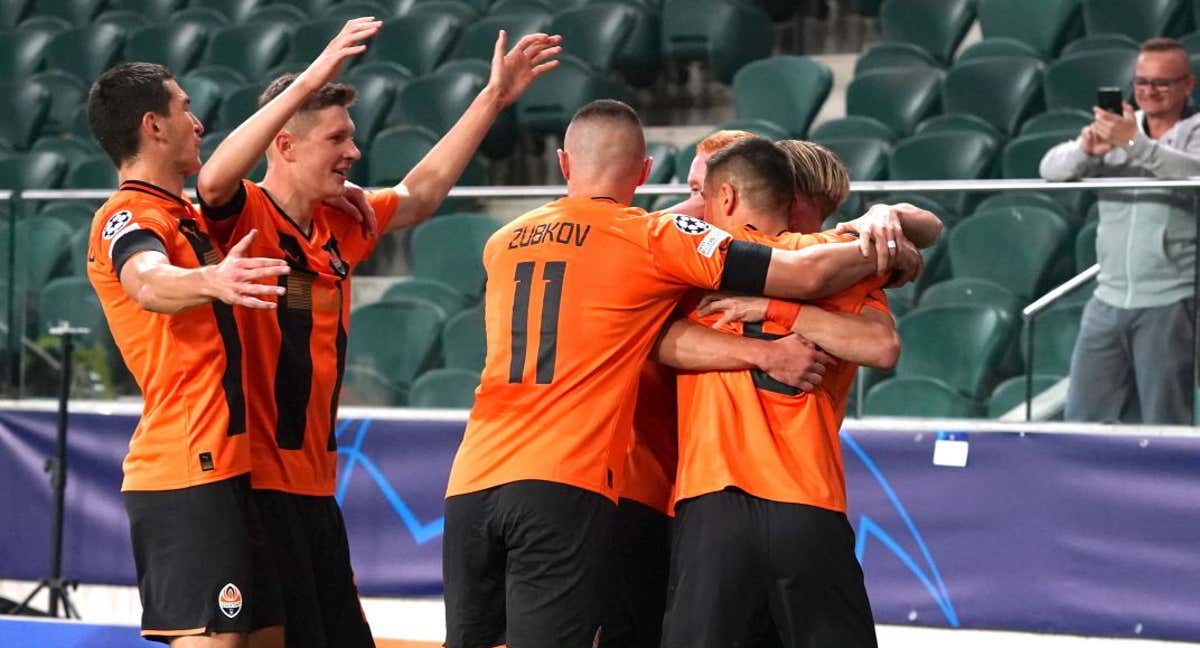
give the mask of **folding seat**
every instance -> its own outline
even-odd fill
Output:
[[[1068,251],[1068,226],[1060,216],[1053,212],[1036,208],[1001,208],[978,212],[954,226],[949,235],[949,254],[954,278],[971,277],[987,279],[1007,288],[1023,300],[1030,301],[1043,293],[1055,261]]]
[[[982,211],[1000,208],[1014,208],[1018,209],[1031,208],[1040,208],[1056,213],[1069,224],[1079,220],[1077,216],[1071,212],[1061,203],[1053,198],[1053,194],[1049,192],[1023,191],[1003,191],[995,194],[981,201],[976,207],[976,211]]]
[[[463,19],[450,14],[414,12],[392,21],[386,22],[365,54],[368,61],[384,60],[400,64],[417,76],[428,74],[447,58],[464,25]]]
[[[347,21],[355,18],[373,16],[377,19],[386,21],[396,14],[384,4],[367,0],[349,0],[344,2],[334,4],[328,7],[322,15],[323,18],[340,20],[343,24]]]
[[[995,307],[974,305],[946,305],[917,309],[900,319],[897,325],[904,349],[896,367],[896,377],[922,376],[941,380],[962,395],[973,400],[982,400],[988,381],[1003,357],[1012,329],[1012,322]]]
[[[224,97],[221,102],[217,120],[212,125],[212,130],[231,131],[237,127],[258,110],[258,100],[264,89],[263,83],[252,83],[243,86]]]
[[[189,97],[191,111],[204,125],[209,129],[216,119],[220,103],[225,93],[225,89],[218,80],[209,77],[203,70],[200,74],[188,73],[178,78],[179,85]],[[238,85],[245,84],[243,79]],[[230,91],[238,87],[234,86]]]
[[[207,161],[208,159],[220,144],[228,135],[230,131],[226,130],[206,132],[202,138],[199,152],[201,161]],[[255,182],[259,182],[265,177],[266,169],[266,156],[264,155],[259,158],[257,163],[247,175],[247,178]]]
[[[506,30],[509,44],[514,44],[526,35],[546,31],[552,19],[550,12],[538,13],[528,13],[487,16],[468,26],[462,34],[450,58],[455,59],[478,59],[490,63],[494,51],[498,30]]]
[[[915,135],[899,142],[893,150],[889,167],[889,177],[894,180],[979,179],[988,177],[997,148],[995,140],[984,134],[965,131],[948,131]]]
[[[1031,58],[1039,60],[1043,60],[1048,56],[1024,41],[1013,38],[997,37],[980,40],[964,48],[955,61],[955,65],[981,59],[998,58]]]
[[[1070,42],[1063,49],[1061,56],[1065,57],[1081,53],[1112,50],[1137,52],[1140,47],[1138,42],[1128,36],[1117,33],[1088,35]]]
[[[7,189],[54,189],[60,187],[68,169],[68,162],[61,154],[49,151],[32,151],[24,154],[16,153],[0,154],[0,187]]]
[[[309,17],[304,11],[295,6],[288,4],[268,4],[259,7],[247,14],[241,24],[268,25],[272,26],[281,25],[287,28],[291,32],[309,22]]]
[[[1082,0],[1084,25],[1088,34],[1098,34],[1117,33],[1126,35],[1139,43],[1156,36],[1178,36],[1184,33],[1191,20],[1191,8],[1186,0]]]
[[[843,118],[825,121],[813,128],[809,134],[810,139],[822,139],[868,138],[884,140],[890,143],[897,139],[897,134],[887,125],[874,118],[858,115],[849,115]]]
[[[6,29],[14,27],[20,23],[29,13],[33,4],[32,0],[0,0],[0,28]]]
[[[73,232],[69,226],[58,221],[36,218],[23,219],[16,224],[16,248],[15,267],[23,285],[33,294],[37,294],[66,260],[70,240]]]
[[[215,9],[198,6],[194,6],[179,10],[173,13],[167,22],[173,25],[194,24],[204,28],[205,32],[210,35],[215,32],[231,25],[231,19],[224,14]]]
[[[298,24],[292,34],[286,62],[295,64],[299,67],[305,66],[319,55],[325,48],[331,39],[339,33],[346,22],[340,18],[325,18],[308,21]],[[350,69],[365,55],[358,55],[348,60],[343,70]],[[376,44],[373,39],[368,45],[369,48]]]
[[[993,391],[988,401],[987,408],[987,418],[998,419],[1016,407],[1023,405],[1026,399],[1026,376],[1017,376],[1008,379],[999,384]],[[1064,376],[1043,373],[1033,375],[1033,391],[1034,397],[1056,385]]]
[[[1057,110],[1051,110],[1032,117],[1022,125],[1019,135],[1032,135],[1051,132],[1070,132],[1077,136],[1081,129],[1094,121],[1094,115],[1089,111],[1074,109],[1061,109]]]
[[[399,407],[405,405],[405,393],[397,388],[383,375],[368,366],[346,366],[343,376],[339,400],[340,406]]]
[[[846,166],[852,181],[873,181],[886,179],[887,166],[891,148],[888,142],[874,138],[860,137],[858,138],[844,138],[814,139],[814,141],[828,148],[838,155]]]
[[[1096,105],[1096,88],[1106,86],[1127,87],[1133,77],[1137,53],[1117,50],[1082,53],[1062,58],[1049,65],[1043,75],[1045,99],[1048,109],[1075,109],[1089,112]]]
[[[451,61],[435,72],[412,81],[397,93],[388,123],[409,124],[422,127],[440,135],[446,133],[466,110],[489,79],[491,65],[477,60]],[[491,159],[509,157],[516,146],[518,134],[515,108],[508,108],[499,115],[480,147],[480,152]]]
[[[1032,362],[1027,354],[1029,330],[1028,324],[1022,331],[1021,340],[1021,350],[1027,367],[1031,365],[1035,373],[1046,373],[1065,376],[1069,374],[1071,359],[1080,328],[1084,303],[1069,303],[1052,306],[1037,317],[1033,327],[1034,343],[1034,354]]]
[[[445,312],[436,305],[421,299],[410,298],[376,302],[360,306],[351,312],[349,341],[346,358],[347,366],[366,367],[380,374],[400,393],[406,393],[414,380],[422,371],[431,367],[436,357],[438,338],[446,317]]]
[[[973,0],[885,0],[880,10],[880,22],[883,42],[897,41],[915,44],[926,50],[942,63],[949,63],[975,18],[975,4]]]
[[[502,223],[492,217],[480,214],[452,214],[433,218],[414,228],[410,242],[412,272],[415,277],[436,279],[450,285],[471,300],[478,300],[482,294],[486,277],[482,262],[483,249],[487,241]]]
[[[107,0],[35,0],[30,15],[46,15],[60,17],[77,26],[84,26],[90,23],[104,8]]]
[[[1200,31],[1195,31],[1178,38],[1190,55],[1200,54]]]
[[[409,396],[408,406],[420,408],[440,408],[469,409],[473,406],[475,390],[481,381],[479,372],[460,369],[444,368],[431,370],[423,374],[413,383]]]
[[[769,57],[774,40],[774,30],[770,17],[755,5],[734,0],[667,0],[662,9],[661,20],[662,54],[668,61],[678,64],[700,61],[707,63],[713,78],[722,83],[729,84],[738,70],[749,62]]]
[[[355,139],[360,142],[370,142],[382,128],[395,99],[397,84],[390,72],[373,69],[362,70],[360,65],[342,75],[342,81],[353,85],[357,91],[356,101],[349,107],[349,113],[356,126]]]
[[[828,96],[832,83],[832,73],[827,66],[810,58],[794,56],[777,56],[748,64],[735,75],[733,83],[735,107],[738,118],[762,119],[782,127],[792,138],[804,138],[812,121]]]
[[[629,5],[615,3],[590,5],[565,11],[555,16],[549,28],[549,33],[562,35],[566,53],[584,62],[600,73],[605,73],[610,70],[632,32],[637,20],[638,11]]]
[[[1075,270],[1077,274],[1097,263],[1096,244],[1098,221],[1093,220],[1086,223],[1076,235],[1074,246]]]
[[[404,17],[423,15],[448,15],[456,18],[464,25],[471,24],[480,17],[483,10],[461,0],[419,0],[406,12],[400,15]]]
[[[111,9],[133,11],[143,16],[153,23],[159,23],[166,24],[173,13],[187,6],[187,0],[109,0],[107,6]]]
[[[554,13],[556,10],[556,6],[547,0],[496,0],[488,6],[487,11],[488,15],[497,15],[516,14],[528,12],[547,12]]]
[[[652,86],[657,79],[662,68],[661,62],[662,56],[660,44],[660,15],[657,3],[652,7],[635,0],[627,0],[618,3],[633,19],[630,31],[612,63],[613,68],[617,70],[628,84],[641,88]]]
[[[1002,167],[1004,178],[1040,178],[1039,169],[1040,163],[1046,152],[1056,146],[1074,138],[1074,134],[1060,132],[1021,136],[1009,143],[1004,150]]]
[[[651,170],[645,184],[663,184],[670,183],[675,173],[675,157],[679,151],[673,146],[662,142],[647,142],[646,155],[652,159]],[[638,195],[633,201],[631,205],[649,210],[653,203],[655,197],[650,195]]]
[[[64,224],[71,230],[74,236],[80,233],[89,231],[96,210],[90,205],[84,202],[65,200],[51,202],[42,209],[36,218],[45,219],[52,219]]]
[[[446,367],[478,372],[482,371],[486,358],[486,340],[484,318],[482,306],[465,310],[449,318],[442,332],[441,343]]]
[[[377,134],[364,156],[367,168],[365,173],[369,186],[391,186],[402,179],[433,147],[439,139],[437,135],[426,129],[417,127],[397,127],[384,130]],[[486,183],[486,170],[477,158],[473,158],[467,166],[456,184],[467,186],[479,186]],[[438,213],[446,214],[458,211],[468,211],[477,207],[477,200],[448,198],[440,205]]]
[[[69,132],[72,128],[76,110],[86,103],[88,84],[76,76],[59,69],[47,69],[28,78],[28,82],[44,89],[49,96],[49,106],[45,121],[40,128],[40,134],[55,134]]]
[[[222,65],[238,71],[250,80],[264,79],[266,72],[283,61],[289,42],[289,27],[278,24],[272,25],[246,24],[220,30],[210,36],[209,43],[203,62],[207,65]]]
[[[124,42],[125,34],[122,28],[112,24],[99,24],[99,25],[80,27],[60,33],[53,37],[46,48],[46,64],[48,68],[57,68],[89,82],[97,77],[118,60]]]
[[[857,77],[848,85],[846,97],[847,115],[872,117],[885,124],[901,137],[910,134],[917,123],[937,112],[939,107],[940,91],[943,73],[938,69],[914,67],[870,72]]]
[[[390,286],[383,294],[381,300],[391,300],[405,298],[417,298],[424,299],[437,305],[450,315],[460,312],[467,304],[466,297],[449,285],[435,279],[428,278],[406,277],[400,281]]]
[[[591,101],[602,98],[617,96],[620,91],[614,91],[605,76],[596,72],[588,65],[573,57],[565,55],[560,57],[558,66],[533,82],[516,103],[517,122],[528,131],[537,134],[562,135],[576,111]]]
[[[23,28],[6,30],[0,33],[0,81],[9,82],[21,80],[35,73],[43,68],[48,44],[59,31],[56,20],[51,22],[51,29]]]
[[[927,67],[941,70],[945,66],[924,49],[911,43],[899,42],[883,42],[875,45],[865,51],[855,62],[854,77],[865,73],[896,68],[919,67]]]
[[[870,388],[865,397],[863,413],[867,416],[914,417],[929,418],[974,418],[979,416],[981,407],[977,402],[961,394],[942,380],[924,376],[897,376],[883,381]]]
[[[942,85],[942,108],[945,113],[965,113],[981,117],[997,128],[1006,136],[1016,133],[1021,122],[1041,108],[1041,62],[1031,58],[999,58],[960,63],[950,70]]]
[[[967,277],[961,277],[939,282],[926,288],[919,298],[919,307],[923,308],[944,305],[965,304],[991,306],[1006,314],[1010,321],[1015,323],[1020,315],[1020,311],[1026,302],[1004,286],[986,279]]]
[[[192,68],[199,60],[203,52],[208,36],[208,30],[199,24],[186,22],[180,23],[168,22],[161,25],[149,27],[132,33],[125,44],[125,55],[128,60],[153,62],[165,65],[176,75],[182,75]]]
[[[1057,57],[1065,43],[1082,33],[1082,21],[1079,0],[979,0],[978,5],[979,20],[985,41],[999,37],[1017,39],[1035,48],[1045,60]]]
[[[227,17],[231,24],[240,24],[259,6],[267,4],[267,0],[189,0],[189,9],[202,8],[211,9],[220,14]]]
[[[113,166],[111,160],[103,156],[97,156],[80,164],[69,172],[64,183],[64,188],[79,189],[110,189],[115,190],[119,184],[117,171]]]
[[[51,280],[40,287],[38,323],[36,331],[38,335],[45,335],[50,327],[60,321],[68,321],[73,325],[86,327],[91,331],[77,341],[85,345],[101,344],[111,353],[116,353],[115,345],[111,343],[111,335],[98,298],[88,279],[84,277],[64,277]]]
[[[963,131],[983,134],[998,142],[1004,141],[1008,137],[995,126],[981,117],[972,114],[960,112],[937,115],[924,120],[915,127],[914,134],[919,134],[943,132],[959,132]]]

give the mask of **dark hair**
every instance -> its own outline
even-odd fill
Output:
[[[136,62],[119,64],[107,70],[93,83],[88,94],[87,111],[89,125],[92,135],[118,168],[140,152],[140,126],[145,113],[150,112],[164,116],[169,115],[171,95],[164,83],[174,76],[166,67],[155,63]]]
[[[1143,43],[1140,48],[1140,52],[1161,52],[1178,51],[1187,56],[1187,51],[1184,45],[1176,39],[1164,37],[1156,37],[1148,40]]]
[[[637,113],[633,108],[621,101],[610,99],[598,99],[583,106],[573,115],[572,122],[596,118],[607,119],[627,122],[630,125],[642,130],[642,123]]]
[[[769,140],[758,137],[740,140],[716,152],[708,159],[706,183],[716,186],[718,182],[730,182],[751,205],[760,210],[771,211],[786,209],[790,205],[795,187],[795,177],[793,165],[787,154]]]
[[[357,91],[352,85],[341,83],[327,83],[309,96],[307,100],[296,113],[300,114],[316,111],[332,106],[348,107],[353,104],[357,97]],[[295,73],[290,73],[279,77],[272,81],[258,98],[258,107],[264,106],[288,88],[296,79],[299,75]]]

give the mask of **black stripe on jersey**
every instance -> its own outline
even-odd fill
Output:
[[[296,450],[303,446],[307,421],[307,408],[311,395],[313,364],[310,345],[313,326],[312,300],[311,289],[318,275],[309,269],[306,256],[298,239],[279,231],[279,243],[292,270],[289,275],[279,277],[279,284],[287,288],[286,294],[280,297],[276,314],[281,337],[274,382],[274,397],[276,408],[276,443],[281,449]]]
[[[771,261],[772,249],[760,244],[735,240],[729,245],[720,288],[721,290],[753,295],[761,295],[764,289],[768,270]]]
[[[795,397],[800,394],[800,390],[775,379],[764,371],[758,368],[750,370],[756,388]],[[778,339],[784,336],[764,332],[762,322],[743,323],[743,337],[770,340]]]
[[[145,229],[138,229],[125,234],[112,243],[110,251],[116,276],[119,280],[124,265],[136,254],[145,251],[155,251],[167,256],[167,252],[163,241],[152,231]]]
[[[240,215],[244,208],[247,198],[247,192],[244,182],[239,182],[236,193],[221,205],[211,205],[205,201],[204,197],[197,192],[201,211],[206,218],[213,221],[225,220]]]
[[[337,366],[336,379],[331,399],[329,432],[327,444],[327,450],[334,453],[337,449],[337,439],[335,433],[340,395],[345,369],[345,362],[348,340],[348,335],[343,317],[344,284],[340,281],[336,284],[338,295],[337,305],[338,311],[338,325],[336,341],[336,356]]]
[[[225,350],[226,364],[222,377],[222,385],[229,413],[229,421],[227,435],[232,436],[246,432],[246,406],[242,383],[242,350],[235,317],[231,306],[215,300],[211,305],[221,339]],[[201,265],[214,265],[220,262],[221,257],[209,238],[199,227],[198,223],[192,219],[180,219],[180,229],[195,253]]]

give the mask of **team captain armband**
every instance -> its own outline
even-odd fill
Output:
[[[122,233],[119,237],[112,241],[109,249],[113,263],[114,272],[119,280],[126,262],[139,252],[148,251],[155,251],[167,255],[165,246],[157,234],[147,229],[133,229]]]
[[[765,287],[766,278],[771,259],[772,249],[757,243],[735,240],[729,246],[721,282],[720,290],[753,295],[762,295]]]
[[[770,299],[765,313],[765,319],[779,325],[788,330],[792,329],[803,307],[800,303],[777,299]]]

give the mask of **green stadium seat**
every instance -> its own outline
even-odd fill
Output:
[[[1051,194],[1032,191],[1003,191],[995,194],[981,201],[976,207],[976,211],[982,211],[1000,208],[1012,208],[1023,209],[1029,207],[1047,210],[1057,214],[1070,224],[1080,219],[1069,211],[1062,203],[1054,199]]]
[[[125,46],[125,56],[128,60],[154,62],[165,65],[176,75],[183,75],[196,64],[203,52],[207,39],[207,29],[196,23],[169,23],[139,30],[131,34]]]
[[[947,229],[951,228],[958,220],[961,215],[955,207],[954,193],[944,192],[933,194],[925,194],[910,192],[893,192],[882,196],[868,197],[866,203],[871,204],[876,202],[890,204],[903,203],[909,203],[933,213],[939,217],[946,225]],[[945,251],[946,236],[942,236],[934,247],[923,250],[926,260],[925,276],[929,276],[937,270],[933,261],[941,262],[941,256]],[[946,278],[939,276],[934,279]],[[937,251],[937,256],[932,256]]]
[[[1096,243],[1098,224],[1098,220],[1091,220],[1082,227],[1076,236],[1075,243],[1075,268],[1077,274],[1097,263]]]
[[[667,0],[661,9],[661,49],[665,59],[677,64],[699,61],[707,63],[715,80],[729,84],[738,70],[748,63],[770,56],[774,40],[774,30],[770,17],[756,6],[734,0]]]
[[[7,189],[54,189],[60,187],[68,169],[68,163],[65,157],[56,152],[46,151],[32,151],[25,154],[0,154],[0,187]]]
[[[1027,135],[1016,138],[1007,145],[1003,153],[1002,166],[1004,178],[1040,178],[1039,169],[1040,163],[1046,152],[1052,148],[1074,138],[1078,133],[1061,132],[1057,133],[1052,132],[1035,135]]]
[[[914,134],[945,132],[960,132],[964,131],[983,134],[998,142],[1004,141],[1007,136],[996,127],[981,117],[971,114],[959,112],[933,116],[923,121],[915,127]]]
[[[975,179],[988,177],[997,148],[995,140],[985,134],[963,131],[948,131],[915,135],[898,143],[893,150],[889,167],[889,177],[894,180]]]
[[[942,63],[949,63],[975,18],[975,4],[973,0],[885,0],[880,10],[880,22],[883,42],[907,42],[920,46]]]
[[[1008,288],[987,279],[965,277],[954,278],[931,285],[920,295],[919,304],[921,308],[938,306],[963,304],[989,306],[996,308],[1007,315],[1012,323],[1017,321],[1025,302]]]
[[[1000,208],[976,213],[959,223],[951,230],[949,238],[949,253],[954,276],[988,279],[1011,290],[1022,299],[1031,300],[1041,295],[1047,287],[1047,281],[1055,260],[1068,250],[1068,225],[1059,215],[1048,210],[1029,207],[1025,208]]]
[[[400,64],[416,76],[428,74],[447,58],[464,25],[463,20],[455,15],[432,13],[426,14],[413,13],[386,23],[364,55],[371,61],[383,60]]]
[[[343,375],[339,404],[345,406],[397,407],[405,405],[404,391],[392,385],[385,375],[367,366],[347,366]]]
[[[1007,136],[1014,134],[1023,120],[1041,109],[1041,62],[1031,58],[1000,58],[965,62],[957,65],[949,71],[942,85],[942,108],[945,113],[966,113],[983,118]]]
[[[28,81],[19,81],[14,83],[0,84],[0,113],[8,116],[0,122],[0,144],[11,150],[24,150],[30,147],[40,132],[49,114],[51,97],[49,92],[44,86]]]
[[[418,375],[432,365],[436,357],[438,338],[446,317],[445,312],[436,305],[421,299],[404,299],[377,302],[358,307],[352,311],[346,361],[347,366],[366,367],[384,376],[397,391],[404,393]]]
[[[76,230],[69,241],[69,251],[66,263],[67,269],[65,276],[82,277],[87,277],[87,258],[89,246],[90,232],[90,223],[87,228]]]
[[[125,33],[122,28],[111,24],[101,24],[93,26],[82,27],[59,33],[52,38],[46,49],[46,64],[48,68],[57,68],[86,81],[91,81],[117,61],[124,43]]]
[[[221,85],[216,81],[203,75],[196,75],[186,74],[178,78],[178,83],[187,94],[189,98],[191,111],[203,124],[211,124],[215,121],[221,100],[224,94]]]
[[[383,4],[366,0],[349,0],[347,1],[333,4],[326,9],[322,16],[324,18],[340,20],[343,24],[347,21],[355,18],[373,16],[380,20],[386,20],[392,18],[395,14]]]
[[[181,9],[187,5],[187,0],[109,0],[108,6],[112,9],[133,11],[145,17],[153,23],[167,23],[173,13]]]
[[[528,13],[487,16],[468,26],[462,34],[450,58],[455,59],[476,59],[491,62],[498,33],[502,29],[507,31],[509,44],[514,44],[526,35],[545,31],[553,18],[549,12],[544,13]]]
[[[977,402],[959,393],[952,387],[941,380],[924,376],[902,377],[898,376],[883,381],[873,386],[866,394],[863,411],[865,416],[917,417],[930,418],[975,418],[979,416],[981,408]]]
[[[1071,359],[1080,328],[1082,313],[1084,305],[1080,303],[1069,304],[1053,306],[1043,312],[1036,318],[1034,326],[1034,357],[1032,364],[1035,373],[1047,373],[1059,375],[1069,375]],[[1021,351],[1028,367],[1031,359],[1026,355],[1029,329],[1027,325],[1022,331],[1021,342]]]
[[[891,147],[887,141],[871,138],[861,137],[859,138],[842,138],[814,139],[814,141],[828,148],[838,155],[846,166],[852,181],[874,181],[886,179],[887,168]]]
[[[888,301],[889,309],[895,318],[900,318],[912,311],[915,306],[916,283],[911,282],[903,287],[885,290]],[[827,220],[826,225],[823,229],[829,229]]]
[[[32,0],[0,0],[0,28],[6,29],[14,27],[22,21],[29,13],[33,4]]]
[[[1065,43],[1082,33],[1082,21],[1079,0],[978,0],[978,13],[981,28],[985,41],[999,37],[1016,39],[1028,44],[1040,52],[1042,58],[1051,59],[1058,56]]]
[[[540,0],[495,0],[487,8],[488,15],[508,15],[526,13],[540,13],[545,12],[554,13],[556,8],[551,2]]]
[[[76,26],[83,26],[89,24],[104,8],[107,0],[35,0],[31,15],[45,15],[58,17],[66,20]]]
[[[427,129],[416,127],[397,127],[384,130],[377,134],[366,156],[368,184],[372,186],[391,186],[401,180],[431,150],[438,140],[438,136]],[[476,157],[467,166],[456,185],[479,186],[486,183],[486,170]],[[478,204],[472,199],[448,199],[442,203],[438,213],[446,214],[456,211],[470,211]]]
[[[1191,8],[1186,0],[1082,0],[1085,29],[1088,34],[1102,34],[1117,33],[1125,35],[1139,42],[1158,36],[1180,36],[1192,25]]]
[[[934,56],[924,49],[911,43],[897,42],[883,42],[873,46],[862,54],[855,63],[854,76],[857,77],[866,73],[897,68],[920,67],[927,67],[940,70],[943,66]]]
[[[53,31],[33,29],[22,29],[0,31],[0,81],[9,82],[23,79],[39,71],[44,65],[46,48],[57,32]]]
[[[976,42],[964,48],[955,61],[956,65],[981,59],[1002,58],[1016,58],[1020,59],[1031,58],[1039,60],[1043,60],[1048,56],[1024,41],[1013,38],[999,37],[1001,38],[986,38]]]
[[[1004,381],[994,389],[987,405],[987,418],[997,419],[1026,402],[1026,376],[1017,376]],[[1041,373],[1033,375],[1033,392],[1035,396],[1056,385],[1064,376]]]
[[[76,235],[89,230],[96,210],[87,203],[76,201],[55,201],[46,205],[36,218],[55,220],[64,224]]]
[[[225,130],[206,133],[202,138],[199,153],[202,161],[207,161],[212,154],[230,131]],[[258,160],[255,166],[247,176],[251,181],[259,182],[265,177],[267,161],[265,155]]]
[[[420,408],[440,408],[469,409],[473,406],[475,390],[481,381],[479,372],[457,369],[444,368],[431,370],[423,374],[413,383],[409,396],[409,406]]]
[[[252,115],[258,108],[258,99],[264,89],[263,84],[253,83],[241,87],[224,97],[221,102],[217,120],[211,126],[215,130],[231,131]]]
[[[111,161],[107,157],[99,156],[81,163],[69,172],[64,183],[64,188],[79,189],[116,189],[118,185],[118,174]]]
[[[810,58],[794,56],[777,56],[748,64],[738,71],[733,80],[734,100],[738,119],[762,119],[782,127],[792,138],[804,138],[812,121],[828,96],[832,83],[832,73],[827,66]]]
[[[659,142],[647,142],[646,156],[652,159],[651,170],[645,184],[663,184],[670,183],[675,173],[675,160],[678,150],[670,144]],[[638,195],[634,199],[631,205],[649,210],[653,203],[655,197],[650,195]]]
[[[1094,120],[1093,114],[1089,111],[1074,109],[1052,110],[1032,117],[1023,124],[1020,131],[1020,135],[1032,135],[1050,132],[1060,132],[1065,131],[1072,132],[1077,136],[1083,127],[1091,124]]]
[[[478,307],[462,311],[448,320],[442,332],[441,343],[446,367],[479,372],[484,368],[486,357],[486,341],[483,307]]]
[[[1062,57],[1070,56],[1081,53],[1114,50],[1135,52],[1139,50],[1139,42],[1122,34],[1111,33],[1113,34],[1097,34],[1085,36],[1069,43],[1063,48]]]
[[[1195,55],[1200,54],[1200,31],[1196,31],[1183,36],[1179,39],[1190,55]]]
[[[215,32],[231,25],[231,19],[224,14],[213,8],[197,6],[187,8],[174,12],[168,22],[172,25],[194,24],[202,27],[210,35]]]
[[[436,279],[451,286],[472,300],[476,300],[481,296],[486,276],[482,264],[482,253],[487,240],[501,225],[500,221],[482,214],[452,214],[434,218],[419,225],[414,229],[410,241],[410,247],[413,276]]]
[[[292,35],[287,57],[287,61],[301,67],[306,66],[322,52],[328,44],[330,40],[338,34],[347,22],[339,18],[324,18],[299,23]],[[358,55],[347,61],[345,69],[351,69],[365,55]],[[269,5],[268,8],[287,5]],[[371,45],[376,44],[372,40]]]
[[[558,66],[535,80],[516,103],[516,115],[518,123],[530,133],[546,135],[562,135],[577,110],[593,100],[610,97],[615,94],[604,76],[594,71],[592,67],[571,56],[563,55],[558,58]]]
[[[256,8],[244,18],[243,24],[270,26],[282,25],[292,32],[302,27],[309,22],[309,17],[301,8],[288,4],[267,4]]]
[[[855,78],[848,87],[846,96],[847,114],[871,117],[885,124],[901,137],[910,134],[917,123],[938,111],[943,72],[934,69],[913,67],[866,73]]]
[[[464,295],[447,284],[434,279],[426,278],[407,277],[390,286],[383,294],[381,300],[391,300],[405,298],[415,298],[424,299],[439,306],[448,314],[452,315],[461,311],[467,304],[467,299]]]
[[[272,25],[247,24],[239,26],[225,28],[211,35],[204,59],[205,64],[226,66],[240,72],[250,80],[263,79],[267,71],[281,63],[288,47],[290,27],[278,24]]]
[[[74,325],[87,327],[91,331],[86,335],[79,340],[85,345],[103,344],[112,351],[116,351],[112,344],[108,326],[97,296],[86,277],[64,277],[51,280],[40,288],[38,321],[36,332],[37,336],[46,335],[49,327],[61,321],[67,321]]]
[[[922,376],[939,379],[967,398],[983,399],[988,380],[1007,349],[1007,342],[1011,339],[1012,323],[1000,310],[991,307],[972,305],[948,305],[917,309],[900,319],[897,326],[904,350],[897,364],[896,373],[898,377]]]
[[[76,76],[59,69],[48,69],[29,77],[29,81],[45,89],[49,97],[49,109],[40,131],[41,134],[60,134],[71,132],[77,108],[86,103],[88,84]]]
[[[16,226],[16,253],[15,264],[22,282],[17,285],[25,285],[29,291],[37,293],[45,285],[65,261],[69,248],[69,241],[74,233],[70,226],[55,220],[36,218],[28,218],[18,222]]]
[[[765,139],[776,141],[793,138],[787,130],[774,122],[763,119],[751,118],[739,118],[719,124],[715,130],[737,130],[746,131]]]
[[[809,137],[814,140],[823,139],[866,138],[880,139],[891,143],[897,139],[897,134],[887,125],[874,118],[862,116],[850,115],[843,118],[826,121],[818,125],[809,133]]]
[[[1059,59],[1047,67],[1043,76],[1046,105],[1048,109],[1076,109],[1090,112],[1095,105],[1097,88],[1104,86],[1126,87],[1134,75],[1136,52],[1112,50],[1077,54]]]
[[[210,9],[226,17],[233,24],[240,24],[258,7],[268,3],[264,0],[189,0],[189,9],[201,8]]]
[[[120,29],[123,35],[127,37],[130,33],[149,26],[153,24],[151,20],[139,12],[126,9],[112,9],[103,12],[93,19],[90,24],[92,28],[102,25],[111,25]]]
[[[403,17],[434,14],[439,15],[448,15],[458,18],[460,23],[464,25],[472,23],[479,18],[482,10],[460,0],[421,0],[414,5]]]
[[[590,65],[598,72],[605,73],[611,69],[619,53],[631,34],[639,15],[635,8],[622,4],[595,4],[565,11],[556,15],[549,27],[548,33],[561,35],[566,46],[564,51]]]
[[[620,4],[633,16],[633,26],[612,64],[613,66],[629,84],[641,88],[651,86],[658,79],[661,68],[660,29],[659,15],[657,5],[652,8],[635,1],[628,1]]]
[[[433,73],[412,81],[397,93],[391,114],[387,120],[389,124],[410,124],[426,128],[439,135],[447,132],[466,110],[487,83],[490,73],[490,65],[478,60],[451,61]],[[491,160],[511,156],[517,142],[518,134],[515,108],[509,108],[499,115],[480,148],[481,152]]]
[[[397,85],[390,71],[371,69],[361,71],[359,66],[342,75],[343,81],[354,86],[357,91],[357,99],[349,108],[349,112],[356,125],[355,138],[361,142],[370,142],[383,127],[395,99]]]

